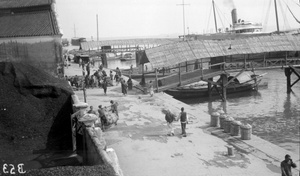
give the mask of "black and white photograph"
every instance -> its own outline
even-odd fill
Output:
[[[259,176],[300,176],[300,0],[0,0],[0,175],[57,176]]]

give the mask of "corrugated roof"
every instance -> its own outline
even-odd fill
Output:
[[[15,37],[36,36],[61,35],[60,34],[59,27],[58,27],[55,15],[54,16],[53,12],[47,11],[38,11],[40,12],[35,12],[19,14],[1,16],[0,19],[0,38]]]
[[[29,7],[45,5],[51,5],[53,1],[54,0],[0,0],[0,9],[5,9],[16,8]]]
[[[148,49],[145,51],[147,57],[154,68],[159,68],[171,66],[184,62],[204,58],[224,56],[243,54],[254,54],[266,52],[287,51],[300,51],[300,36],[296,35],[276,35],[274,36],[264,36],[248,38],[241,38],[234,40],[223,40],[219,41],[213,40],[203,40],[187,41],[177,42],[171,43],[153,48]],[[232,49],[228,49],[230,45]]]
[[[141,45],[141,46],[150,44],[150,46],[154,44],[155,45],[163,45],[169,43],[176,42],[174,41],[178,41],[181,39],[173,38],[146,38],[144,39],[133,39],[115,40],[111,40],[99,41],[97,44],[97,41],[91,41],[83,42],[81,43],[81,47],[83,50],[87,50],[92,49],[103,46],[112,45],[110,46],[131,45]]]

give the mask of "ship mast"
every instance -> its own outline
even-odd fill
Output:
[[[278,18],[277,7],[276,0],[274,0],[275,8],[276,21],[277,27],[277,33],[279,33],[279,25]]]
[[[214,0],[212,0],[213,10],[214,14],[214,18],[215,26],[216,33],[218,33],[217,26],[216,16],[215,11],[215,7]]]

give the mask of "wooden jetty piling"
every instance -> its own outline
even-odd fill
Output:
[[[288,68],[285,68],[285,75],[287,78],[287,93],[290,93],[292,91],[291,86],[291,70],[288,66]]]
[[[181,64],[179,62],[179,68],[178,66],[179,70],[179,87],[181,84]]]
[[[208,94],[210,99],[212,95],[211,91],[212,93],[212,83],[211,83],[213,80],[213,78],[208,78],[209,82],[208,80]],[[210,83],[210,81],[211,81],[211,82]]]
[[[228,77],[227,74],[223,74],[221,75],[222,85],[222,100],[225,101],[226,101],[227,97],[227,85],[226,85],[228,81]]]
[[[159,92],[158,79],[158,72],[156,67],[155,69],[155,77],[156,87],[156,91]]]
[[[290,66],[286,68],[285,69],[285,75],[287,78],[287,93],[288,93],[292,92],[292,88],[299,80],[300,82],[300,70],[299,68],[295,68],[295,67]],[[291,76],[293,72],[298,78],[295,82],[291,83]]]

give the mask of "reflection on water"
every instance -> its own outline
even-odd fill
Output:
[[[210,100],[201,98],[189,100],[181,100],[204,111],[210,113],[217,109],[223,109],[229,115],[242,122],[251,124],[253,128],[253,133],[273,143],[295,152],[299,153],[300,137],[300,129],[299,125],[300,121],[300,82],[293,86],[293,92],[289,94],[286,93],[286,78],[284,74],[284,70],[279,69],[277,70],[271,70],[261,71],[258,74],[267,72],[263,80],[268,82],[268,87],[261,89],[257,92],[253,92],[231,95],[227,96],[227,102],[223,102],[219,99],[214,99]],[[294,81],[298,78],[294,74],[292,77],[292,81]]]

